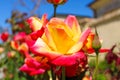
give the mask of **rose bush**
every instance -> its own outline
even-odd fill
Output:
[[[50,64],[57,66],[62,66],[66,67],[66,75],[69,76],[76,76],[76,72],[78,67],[85,68],[87,64],[87,57],[82,49],[82,48],[84,44],[87,39],[88,36],[91,32],[90,28],[87,29],[83,32],[81,32],[80,27],[77,20],[75,16],[70,15],[65,19],[67,20],[63,21],[57,18],[53,18],[45,25],[38,20],[41,20],[36,18],[32,17],[27,20],[31,19],[28,22],[32,28],[37,30],[33,30],[33,32],[29,35],[31,36],[31,40],[28,40],[27,42],[29,46],[31,52],[36,55],[39,56],[43,56],[47,58]],[[74,67],[71,67],[74,66],[75,71],[71,71],[74,73],[72,74],[68,74],[70,73],[70,69]],[[40,27],[38,28],[34,28],[38,26]],[[44,25],[41,25],[42,23]],[[32,35],[34,34],[35,36]],[[38,25],[39,23],[40,25]],[[31,43],[33,44],[30,44]],[[69,67],[69,70],[68,69]]]

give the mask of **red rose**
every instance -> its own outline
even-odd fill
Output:
[[[2,42],[3,40],[4,42],[8,39],[9,33],[8,32],[3,32],[1,35]]]
[[[47,0],[48,2],[56,5],[65,3],[66,2],[68,1],[66,0]]]

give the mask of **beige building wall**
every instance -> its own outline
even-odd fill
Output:
[[[88,26],[93,27],[91,28],[97,27],[97,28],[99,35],[103,41],[103,46],[104,48],[108,47],[106,48],[111,48],[114,44],[119,43],[120,43],[120,9],[118,9],[112,12],[102,16],[98,18],[93,18],[89,19],[91,18],[86,18],[79,20],[80,24],[83,24],[83,27],[87,25]]]
[[[101,25],[97,26],[97,29],[100,37],[103,41],[103,47],[108,47],[106,48],[110,47],[109,48],[113,46],[111,45],[115,45],[113,44],[120,42],[120,20],[114,20],[116,21],[112,21],[108,23]]]
[[[120,44],[120,0],[96,0],[88,6],[91,6],[89,7],[93,9],[96,17],[96,19],[93,19],[93,21],[90,20],[86,22],[90,25],[94,25],[95,24],[98,29],[99,34],[100,36],[103,40],[103,47],[112,47],[113,44],[114,46],[114,44],[119,42]]]

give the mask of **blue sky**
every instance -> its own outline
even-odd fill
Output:
[[[93,17],[93,12],[87,5],[94,0],[68,0],[68,2],[63,5],[60,5],[57,9],[57,14],[63,14],[68,15],[70,14],[78,16],[82,16]],[[5,20],[9,18],[10,18],[11,14],[11,11],[14,10],[18,10],[22,12],[25,12],[29,14],[30,10],[32,10],[32,9],[34,5],[31,1],[32,0],[22,0],[25,1],[27,3],[27,5],[26,3],[27,8],[23,6],[20,5],[18,0],[1,0],[0,3],[0,26],[8,27],[9,25],[5,23]],[[52,17],[53,13],[53,6],[50,4],[45,1],[47,0],[40,0],[42,1],[39,8],[36,12],[38,14],[40,15],[38,16],[42,16],[45,12],[46,13],[48,14],[48,18]]]

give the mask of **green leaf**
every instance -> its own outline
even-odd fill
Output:
[[[97,76],[97,80],[107,80],[105,75],[104,74],[100,74]]]

